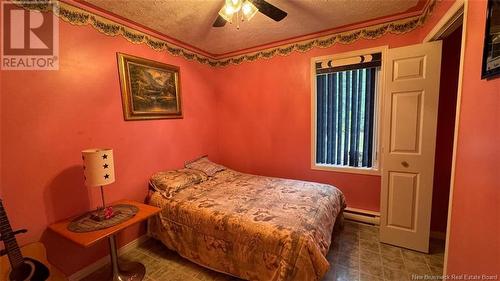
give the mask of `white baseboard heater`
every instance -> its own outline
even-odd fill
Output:
[[[380,214],[381,213],[372,211],[347,207],[347,208],[344,209],[344,218],[348,220],[375,225],[379,225],[380,223]]]

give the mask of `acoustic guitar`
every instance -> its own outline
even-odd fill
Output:
[[[1,198],[0,201],[0,241],[3,241],[4,249],[0,251],[1,256],[8,256],[0,258],[0,281],[34,281],[57,280],[64,280],[61,273],[51,267],[47,261],[45,248],[42,243],[36,243],[30,244],[20,249],[15,236],[21,233],[26,233],[25,229],[14,231],[13,232],[9,222]]]

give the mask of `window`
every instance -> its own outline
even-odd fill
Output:
[[[381,53],[370,55],[365,55],[337,61],[331,60],[316,62],[316,137],[315,166],[338,166],[343,167],[372,169],[376,167],[376,99],[377,77],[381,64]]]

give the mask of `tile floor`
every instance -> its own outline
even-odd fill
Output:
[[[346,221],[344,227],[340,232],[334,233],[334,238],[327,257],[331,264],[331,268],[322,281],[377,281],[382,280],[391,281],[416,280],[415,275],[431,275],[438,276],[442,274],[444,251],[444,244],[439,241],[431,241],[431,253],[427,255],[379,243],[377,227]],[[209,270],[188,261],[168,249],[159,242],[151,239],[138,247],[123,254],[120,258],[123,259],[142,262],[146,267],[146,281],[185,281],[189,280],[198,281],[235,281],[239,279]],[[83,280],[94,280],[91,275]]]

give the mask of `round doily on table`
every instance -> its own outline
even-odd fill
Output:
[[[81,216],[74,219],[68,226],[68,230],[74,232],[88,232],[108,228],[123,222],[133,217],[138,212],[138,208],[136,206],[124,204],[118,204],[112,206],[113,210],[116,214],[115,216],[109,219],[98,221],[91,218],[92,214],[91,212],[85,214]]]

